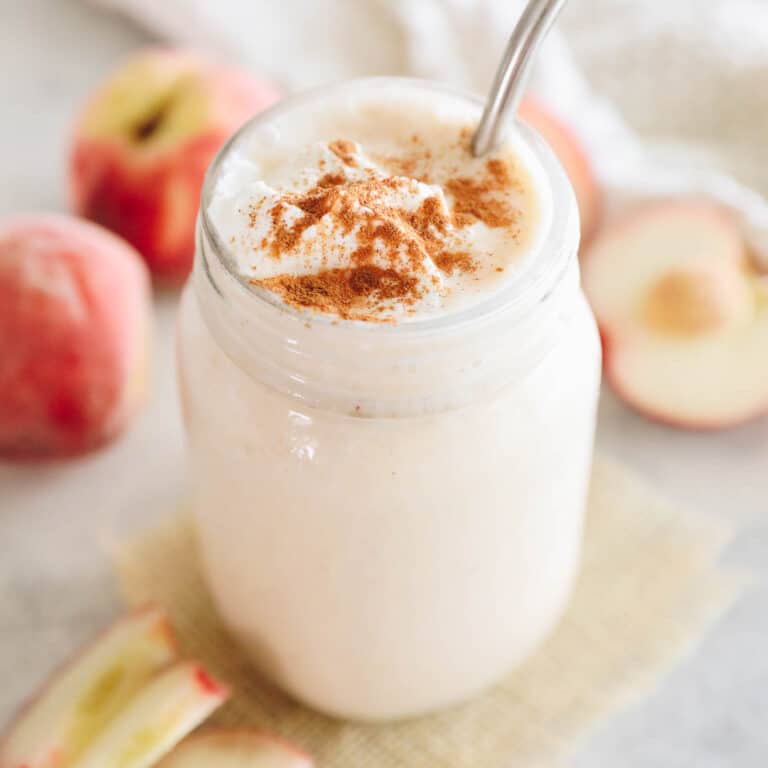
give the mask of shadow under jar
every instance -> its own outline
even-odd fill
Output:
[[[367,323],[305,316],[239,276],[205,214],[223,164],[276,111],[300,111],[325,94],[317,92],[285,102],[251,122],[226,146],[210,170],[203,195],[195,270],[182,299],[179,324],[180,379],[188,441],[192,503],[207,580],[222,618],[265,677],[300,700],[326,713],[355,719],[378,720],[416,715],[454,703],[495,683],[530,654],[561,617],[577,571],[591,458],[600,366],[599,338],[578,282],[578,216],[572,190],[548,147],[524,124],[510,128],[541,170],[550,204],[544,231],[516,273],[488,295],[456,312],[397,323]],[[388,79],[351,83],[333,88],[394,88],[460,102],[479,114],[480,103],[427,82]]]

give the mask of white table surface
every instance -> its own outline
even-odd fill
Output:
[[[172,328],[176,297],[166,294],[157,299],[154,381],[149,405],[125,436],[110,448],[86,460],[43,466],[0,466],[0,723],[5,721],[25,694],[66,654],[119,610],[106,554],[111,541],[126,531],[136,530],[172,510],[183,489],[181,432],[175,397]],[[764,768],[768,763],[768,588],[758,583],[645,700],[600,725],[572,763],[577,768],[690,768]],[[78,105],[113,62],[148,38],[127,24],[89,8],[79,0],[0,0],[0,212],[65,208],[65,148]],[[598,438],[600,448],[631,463],[672,498],[702,513],[740,521],[741,532],[726,553],[727,561],[749,567],[763,577],[768,571],[768,420],[719,435],[685,434],[650,424],[626,410],[609,394],[603,395]]]

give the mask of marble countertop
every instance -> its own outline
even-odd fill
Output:
[[[175,295],[157,295],[153,387],[147,408],[125,437],[105,451],[81,461],[43,466],[0,465],[0,707],[0,724],[57,662],[119,610],[107,558],[111,541],[168,513],[175,506],[183,488],[182,442],[175,393],[172,338]],[[768,759],[768,589],[761,577],[648,698],[600,725],[571,764],[577,768],[599,766],[657,768],[764,768]],[[0,212],[65,208],[65,149],[77,106],[112,63],[148,38],[128,24],[95,11],[80,0],[0,0],[0,102],[3,106],[0,124]],[[703,515],[736,520],[741,531],[725,555],[728,561],[749,568],[762,577],[768,573],[768,420],[722,434],[690,434],[678,432],[641,420],[605,392],[601,402],[598,448],[630,463],[670,497]]]

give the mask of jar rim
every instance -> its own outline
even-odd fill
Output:
[[[272,292],[251,284],[234,269],[234,260],[226,257],[230,250],[210,220],[208,210],[224,162],[245,140],[255,127],[298,106],[303,102],[346,89],[359,88],[369,89],[390,86],[444,93],[482,108],[483,100],[467,91],[425,79],[408,77],[380,76],[353,79],[301,91],[284,99],[250,119],[221,147],[206,172],[200,198],[199,221],[203,233],[213,247],[216,257],[232,287],[303,325],[310,321],[313,325],[334,327],[336,333],[370,334],[410,338],[461,329],[480,320],[490,320],[500,313],[524,312],[547,298],[564,278],[577,249],[568,245],[572,234],[576,205],[572,190],[562,167],[552,151],[535,130],[518,119],[514,123],[517,134],[543,172],[548,186],[550,214],[529,251],[524,254],[527,263],[486,296],[464,307],[442,314],[409,319],[405,322],[373,323],[298,309],[283,302]],[[202,266],[208,278],[219,291],[204,259]],[[571,205],[561,203],[567,195]]]

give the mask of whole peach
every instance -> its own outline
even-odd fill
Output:
[[[599,226],[602,212],[602,195],[600,187],[587,154],[567,124],[545,107],[530,96],[526,96],[521,103],[518,113],[519,117],[539,132],[557,156],[570,180],[573,187],[579,209],[581,224],[581,246],[588,244],[595,234]]]
[[[163,282],[180,283],[189,273],[193,259],[195,222],[204,173],[219,148],[246,120],[279,98],[276,88],[250,75],[223,65],[199,53],[185,50],[151,49],[137,53],[111,75],[91,99],[78,124],[70,158],[70,182],[73,210],[123,236],[142,254],[154,276]]]
[[[0,455],[7,458],[52,457],[78,454],[95,448],[119,433],[142,400],[150,325],[150,293],[148,273],[138,254],[127,243],[94,224],[62,215],[39,214],[0,219]]]

